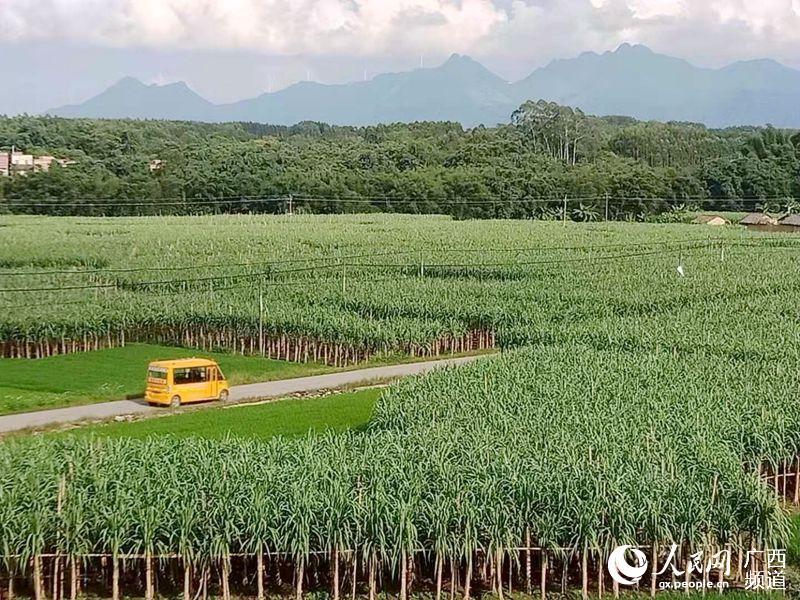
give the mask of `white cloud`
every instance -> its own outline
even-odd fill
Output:
[[[686,58],[698,64],[717,66],[741,59],[772,57],[800,68],[800,0],[513,0],[509,6],[509,18],[479,42],[479,54],[508,61],[518,60],[522,54],[528,61],[527,67],[543,64],[555,58],[571,57],[588,50],[601,51],[613,49],[622,42],[643,43],[660,52]]]
[[[103,46],[174,48],[242,49],[287,56],[391,56],[464,52],[484,58],[512,58],[540,64],[550,58],[571,56],[585,50],[606,50],[624,41],[645,43],[657,50],[692,58],[697,62],[715,64],[742,58],[771,55],[793,64],[800,64],[800,0],[119,0],[39,0],[35,3],[0,0],[0,41],[66,40]]]
[[[646,19],[664,15],[670,16],[674,16],[680,13],[683,8],[683,0],[629,0],[625,3],[629,7],[635,17],[642,19]],[[590,3],[594,8],[599,9],[615,4],[614,0],[590,0]]]
[[[684,0],[633,0],[629,3],[634,15],[638,19],[649,19],[664,16],[677,17],[685,11]]]
[[[796,11],[797,0],[713,0],[700,2],[686,0],[679,12],[669,18],[644,20],[638,24],[636,31],[643,42],[652,44],[665,51],[675,48],[678,53],[714,64],[719,64],[742,58],[754,58],[773,57],[798,66],[800,62],[800,11]]]
[[[320,54],[334,52],[357,54],[389,53],[394,48],[404,49],[413,44],[414,50],[465,51],[505,19],[505,13],[487,0],[106,0],[40,0],[35,11],[25,2],[0,2],[0,40],[63,39],[113,46],[145,46],[246,49],[279,54]]]

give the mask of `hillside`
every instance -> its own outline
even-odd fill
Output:
[[[291,127],[250,123],[197,123],[193,122],[67,119],[35,117],[0,118],[0,149],[15,147],[39,155],[48,154],[76,161],[70,167],[0,178],[0,211],[108,215],[214,212],[285,212],[289,193],[298,212],[342,212],[385,211],[449,214],[461,218],[561,218],[563,197],[571,198],[568,217],[581,221],[601,219],[640,219],[681,207],[712,210],[793,210],[799,196],[800,134],[773,128],[709,129],[698,125],[591,116],[557,104],[542,101],[524,103],[510,126],[465,129],[456,123],[431,122],[358,127],[340,127],[307,121]],[[565,140],[564,131],[580,133]]]
[[[253,121],[288,125],[307,120],[311,120],[340,125],[365,125],[377,123],[427,121],[455,121],[470,125],[479,123],[494,124],[507,121],[515,101],[506,82],[475,61],[465,56],[454,55],[439,67],[406,72],[379,75],[370,81],[337,85],[325,85],[313,82],[301,82],[280,91],[235,103],[216,107],[215,118],[220,121]]]
[[[172,120],[192,120],[199,121],[214,120],[214,105],[194,92],[183,82],[160,85],[155,84],[147,85],[132,77],[125,77],[98,95],[81,104],[64,106],[47,112],[54,115],[68,117],[157,119]]]
[[[772,124],[776,126],[800,127],[800,73],[771,60],[739,62],[722,69],[707,69],[695,67],[686,61],[655,53],[644,46],[623,44],[616,52],[582,54],[577,59],[556,61],[514,85],[515,98],[541,98],[577,107],[593,114],[606,115],[619,114],[647,120],[699,122],[714,127]]]

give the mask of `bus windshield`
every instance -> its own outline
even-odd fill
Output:
[[[150,368],[148,370],[148,379],[166,382],[167,378],[167,373],[166,369]]]

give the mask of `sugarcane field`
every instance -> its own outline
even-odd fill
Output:
[[[184,435],[103,436],[101,427],[0,437],[0,594],[5,599],[146,598],[389,598],[570,597],[723,593],[732,597],[753,592],[755,578],[785,576],[789,595],[797,549],[795,513],[800,502],[800,408],[796,370],[800,356],[800,237],[729,226],[713,229],[678,223],[463,220],[427,215],[239,215],[90,218],[0,215],[0,369],[7,367],[0,392],[23,401],[14,365],[54,365],[44,389],[66,374],[112,382],[118,368],[89,360],[148,348],[216,357],[223,371],[235,369],[224,361],[280,361],[297,369],[347,369],[404,356],[418,360],[478,353],[475,361],[400,380],[378,390],[362,425],[259,437]],[[150,377],[144,361],[134,377]],[[168,417],[176,421],[216,409]]]

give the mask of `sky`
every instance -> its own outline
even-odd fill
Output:
[[[183,81],[212,102],[229,102],[275,90],[305,79],[328,83],[362,80],[386,71],[401,71],[440,63],[453,53],[467,54],[508,80],[520,79],[554,59],[574,57],[585,51],[603,52],[614,49],[624,42],[644,44],[658,52],[686,59],[697,65],[717,67],[739,60],[772,58],[800,70],[800,0],[39,0],[35,2],[0,0],[0,57],[4,79],[0,94],[0,114],[35,113],[68,103],[83,101],[127,75],[152,83]]]

